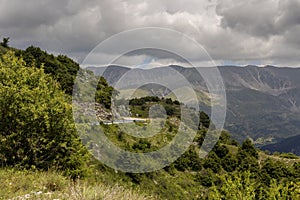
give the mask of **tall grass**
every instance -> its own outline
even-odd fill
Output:
[[[0,169],[0,199],[9,199],[13,200],[30,199],[34,199],[51,200],[55,199],[64,200],[96,200],[100,199],[107,200],[144,200],[157,199],[146,195],[137,190],[129,189],[119,185],[110,186],[103,183],[91,183],[87,180],[83,180],[73,181],[56,172],[44,172],[22,171],[11,169]]]

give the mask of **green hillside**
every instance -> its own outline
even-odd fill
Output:
[[[297,156],[290,154],[277,154],[273,155],[257,150],[249,139],[241,144],[232,139],[227,131],[223,131],[218,142],[206,158],[199,158],[199,151],[209,127],[210,121],[208,115],[203,112],[190,116],[189,120],[198,120],[194,117],[199,117],[199,123],[196,136],[192,144],[183,155],[170,165],[158,171],[147,173],[126,173],[109,168],[93,158],[78,137],[72,117],[71,96],[73,82],[80,65],[65,56],[54,56],[36,47],[30,47],[26,50],[20,50],[12,49],[1,55],[0,64],[0,164],[0,178],[1,182],[0,191],[0,199],[15,199],[29,194],[31,199],[185,199],[300,199],[300,161]],[[127,151],[143,153],[156,150],[170,142],[177,132],[182,109],[196,111],[171,98],[146,97],[129,99],[131,115],[149,119],[148,111],[157,103],[166,109],[166,122],[162,124],[159,133],[152,137],[143,139],[127,134],[120,124],[108,124],[100,123],[94,126],[101,126],[108,138],[114,143]],[[109,86],[105,79],[101,78],[97,88],[97,92],[95,98],[97,102],[103,104],[105,109],[110,109],[110,100],[113,88]],[[132,121],[129,126],[147,127],[149,122]]]

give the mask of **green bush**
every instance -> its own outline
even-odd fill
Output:
[[[84,169],[88,155],[86,150],[77,135],[75,127],[72,120],[72,110],[71,106],[68,102],[68,98],[60,88],[58,83],[49,76],[44,73],[43,68],[39,69],[34,66],[26,67],[26,63],[23,60],[16,57],[13,52],[10,51],[4,55],[0,61],[0,139],[1,143],[0,148],[0,162],[2,166],[18,166],[22,168],[31,168],[46,169],[53,168],[65,171],[65,173],[74,177],[83,175]]]
[[[251,140],[249,139],[247,139],[243,142],[242,147],[241,149],[248,154],[253,157],[257,159],[258,158],[258,154],[257,151],[254,146]]]
[[[190,170],[195,171],[199,171],[202,169],[202,165],[201,160],[198,155],[195,147],[190,147],[181,157],[174,162],[174,166],[177,170],[181,171]]]
[[[213,150],[219,158],[222,158],[226,156],[229,152],[228,148],[226,146],[219,143],[218,143],[214,146]]]
[[[207,170],[205,170],[201,172],[198,172],[195,177],[195,181],[200,183],[202,186],[209,187],[213,186],[213,185],[218,181],[215,173],[209,169]]]
[[[235,171],[238,166],[238,161],[236,157],[232,155],[229,154],[223,158],[221,162],[222,164],[223,169],[227,171],[227,172],[231,172]]]
[[[211,169],[214,173],[218,173],[221,169],[220,158],[214,153],[216,152],[211,151],[208,156],[204,161],[204,164],[203,165],[205,169]]]
[[[113,94],[114,88],[110,86],[109,85],[105,79],[104,77],[100,77],[99,82],[97,86],[97,89],[95,97],[95,101],[103,105],[104,105],[105,108],[110,109],[111,107],[111,99]]]

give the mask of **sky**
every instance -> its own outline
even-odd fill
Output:
[[[172,49],[179,49],[190,55],[194,62],[200,65],[206,65],[211,58],[217,65],[273,65],[285,67],[300,67],[300,0],[249,0],[245,1],[237,0],[110,0],[62,0],[58,1],[50,0],[0,0],[0,37],[10,37],[10,46],[24,49],[31,45],[38,46],[50,53],[67,55],[82,63],[92,50],[104,41],[125,31],[150,27],[164,28],[177,31],[192,39],[203,47],[209,56],[205,58],[195,55],[193,45],[178,41],[178,37],[158,38],[161,34],[156,34],[156,39],[150,42],[155,46],[162,43]],[[175,64],[180,63],[180,59],[176,59],[167,53],[144,51],[124,54],[118,61],[124,65],[142,65],[146,63]],[[130,37],[125,45],[142,46],[152,33],[144,33]],[[119,52],[117,46],[113,46],[103,52],[98,52],[98,58],[108,58],[115,59]]]

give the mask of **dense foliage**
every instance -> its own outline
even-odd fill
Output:
[[[100,77],[97,86],[95,97],[95,101],[98,103],[102,104],[105,108],[110,109],[111,107],[111,99],[113,94],[114,88],[108,84],[104,77]]]
[[[171,116],[175,116],[179,118],[180,118],[180,103],[178,100],[174,100],[174,101],[170,98],[164,98],[160,99],[159,97],[155,96],[146,96],[146,97],[130,99],[129,102],[130,107],[132,115],[134,115],[145,118],[149,117],[149,111],[150,107],[154,105],[159,104],[164,107],[165,111],[166,111],[166,115]]]
[[[28,67],[34,65],[39,68],[43,66],[44,72],[48,74],[51,74],[53,78],[57,80],[60,84],[62,89],[68,94],[72,94],[72,91],[73,87],[75,78],[79,69],[79,64],[75,62],[71,59],[66,56],[63,55],[55,56],[46,52],[41,50],[40,48],[32,46],[31,46],[24,50],[25,51],[21,50],[16,51],[16,55],[22,57]]]
[[[42,65],[39,70],[32,62],[32,66],[28,66],[23,60],[16,57],[13,52],[10,51],[1,57],[0,64],[0,139],[1,143],[0,148],[0,160],[1,166],[16,166],[28,168],[49,169],[57,169],[62,170],[73,176],[82,175],[86,163],[87,152],[76,135],[76,131],[72,119],[71,106],[69,103],[68,96],[63,93],[58,83],[49,76],[45,74]]]

